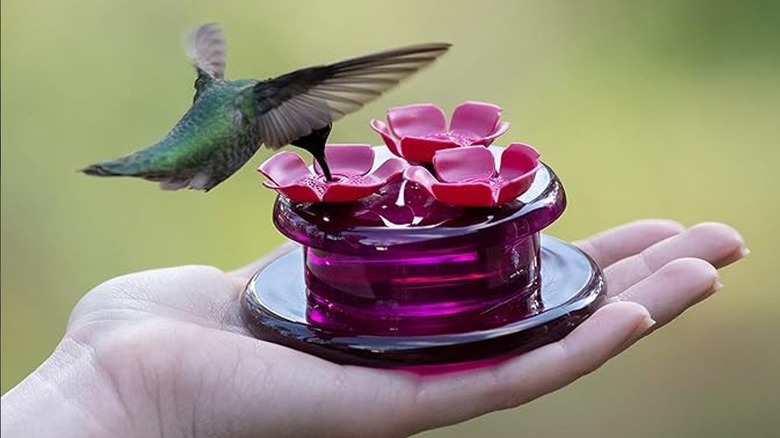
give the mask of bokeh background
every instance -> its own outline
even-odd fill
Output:
[[[49,354],[61,337],[70,310],[87,290],[112,276],[153,267],[198,263],[232,269],[262,255],[283,240],[270,223],[273,193],[260,187],[261,177],[252,169],[271,154],[263,151],[233,178],[211,193],[161,192],[154,184],[133,180],[95,180],[74,172],[87,164],[153,143],[167,131],[191,103],[194,75],[180,49],[181,33],[199,22],[221,21],[229,42],[228,76],[268,78],[295,68],[409,43],[448,40],[455,48],[437,65],[337,125],[331,141],[381,141],[368,127],[369,118],[382,118],[386,107],[421,101],[435,102],[449,110],[464,99],[499,103],[513,127],[504,138],[535,144],[566,183],[571,205],[550,233],[572,240],[639,217],[666,217],[689,224],[716,219],[741,229],[753,254],[722,273],[725,290],[594,374],[527,406],[422,435],[426,437],[545,437],[572,436],[693,437],[774,436],[780,425],[779,266],[780,82],[780,1],[516,1],[340,2],[24,0],[2,0],[2,71],[2,392],[14,386]]]

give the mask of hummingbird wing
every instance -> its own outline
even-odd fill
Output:
[[[196,100],[202,90],[210,84],[214,79],[224,79],[224,75],[226,66],[226,44],[222,31],[216,23],[209,23],[200,26],[192,30],[185,40],[185,49],[190,61],[196,69],[198,76],[195,82],[196,94],[194,99]]]
[[[261,81],[248,90],[254,100],[256,125],[261,138],[267,147],[278,148],[310,134],[313,130],[322,128],[358,109],[407,77],[429,65],[448,50],[451,45],[444,43],[429,43],[384,51],[327,65],[305,68],[265,81]]]

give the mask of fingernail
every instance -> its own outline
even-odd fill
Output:
[[[623,351],[628,348],[645,335],[656,323],[656,321],[650,317],[649,313],[643,320],[642,323],[638,324],[631,334],[621,346],[617,351],[618,353]]]
[[[642,334],[648,330],[656,324],[656,322],[649,314],[644,320],[644,327],[638,335]]]
[[[717,275],[713,280],[713,282],[710,288],[706,290],[702,291],[701,295],[692,304],[698,303],[710,297],[720,290],[725,286],[721,283],[720,279]]]
[[[745,257],[751,253],[750,249],[749,249],[746,247],[742,247],[741,252],[741,257]]]

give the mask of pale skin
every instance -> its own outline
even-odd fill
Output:
[[[64,338],[49,358],[32,374],[2,397],[2,436],[155,437],[231,436],[235,437],[336,436],[404,437],[421,431],[458,423],[492,411],[517,407],[563,387],[590,372],[720,288],[717,269],[733,263],[747,254],[742,237],[733,228],[713,222],[686,228],[672,221],[643,220],[612,229],[576,243],[603,267],[607,278],[609,299],[596,313],[562,340],[490,367],[435,375],[420,375],[407,372],[337,365],[303,353],[250,337],[238,316],[240,294],[250,275],[289,246],[251,265],[229,273],[208,266],[187,266],[142,272],[112,279],[89,292],[73,310]]]

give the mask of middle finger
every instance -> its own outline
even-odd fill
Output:
[[[608,286],[608,296],[612,297],[618,295],[630,287],[646,278],[667,264],[676,259],[692,257],[701,259],[708,262],[717,268],[737,260],[744,251],[744,246],[742,238],[733,228],[720,223],[704,223],[692,227],[680,234],[657,243],[637,254],[619,261],[608,267],[604,270]]]

